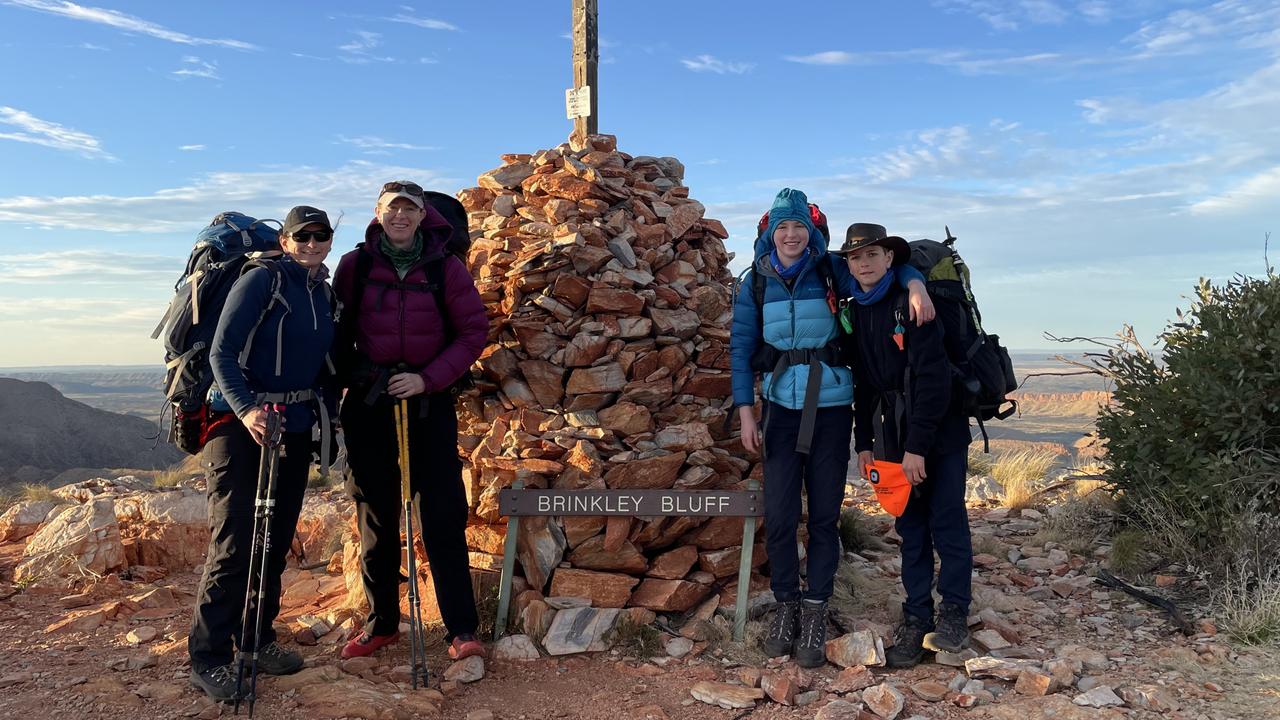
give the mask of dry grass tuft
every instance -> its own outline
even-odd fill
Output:
[[[28,501],[57,501],[60,499],[53,493],[53,489],[46,485],[35,483],[23,484],[19,500]]]
[[[1012,510],[1018,510],[1032,506],[1039,491],[1039,486],[1057,462],[1061,454],[1045,449],[1028,449],[1000,456],[993,465],[991,475],[1002,486],[1004,493],[1004,505]]]
[[[642,659],[647,659],[663,653],[663,633],[650,625],[637,623],[628,615],[623,614],[614,626],[606,635],[606,639],[612,648],[627,656]]]
[[[1250,645],[1271,645],[1280,646],[1280,566],[1273,563],[1260,571],[1251,571],[1246,566],[1229,573],[1223,582],[1216,586],[1213,593],[1213,603],[1223,626],[1230,637],[1238,642]]]

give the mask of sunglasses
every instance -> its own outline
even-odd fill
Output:
[[[290,238],[294,241],[300,244],[305,244],[313,240],[318,243],[323,243],[331,241],[334,234],[330,231],[302,231],[291,234]]]
[[[418,196],[424,196],[424,191],[418,184],[407,181],[392,181],[385,184],[382,188],[382,193],[393,192],[405,192],[411,195]]]

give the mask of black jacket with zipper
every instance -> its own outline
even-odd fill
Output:
[[[943,324],[938,318],[920,327],[910,320],[906,292],[893,285],[879,302],[865,306],[852,302],[855,387],[855,452],[873,451],[877,459],[900,463],[904,452],[925,456],[935,452],[946,453],[964,450],[971,440],[967,417],[952,400],[953,392],[952,368],[945,350]],[[893,338],[898,325],[903,328],[904,346],[901,350]]]

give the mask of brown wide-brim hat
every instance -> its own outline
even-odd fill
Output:
[[[836,255],[845,256],[859,249],[876,245],[883,247],[893,252],[892,266],[895,267],[906,264],[910,258],[910,247],[907,241],[902,237],[888,235],[885,227],[879,224],[867,223],[854,223],[847,228],[845,241],[839,249],[831,252]]]

